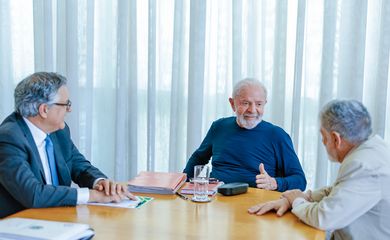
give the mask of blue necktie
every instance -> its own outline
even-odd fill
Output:
[[[53,144],[51,140],[49,135],[48,134],[45,140],[46,146],[46,150],[49,166],[51,174],[52,181],[52,185],[54,186],[58,186],[59,184],[57,172],[55,161],[54,153]]]

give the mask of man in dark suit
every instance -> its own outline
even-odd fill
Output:
[[[72,206],[89,202],[118,202],[125,198],[136,198],[127,190],[126,186],[121,185],[107,179],[105,175],[91,164],[78,150],[71,140],[69,128],[64,121],[66,113],[71,111],[71,104],[65,78],[59,74],[42,72],[32,74],[19,83],[15,90],[15,112],[8,116],[0,126],[0,218],[27,208],[39,208],[61,206]],[[75,182],[80,188],[70,188],[71,181]]]

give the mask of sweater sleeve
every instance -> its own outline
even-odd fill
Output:
[[[209,130],[198,149],[193,153],[189,159],[183,172],[186,173],[188,178],[192,178],[194,174],[194,166],[199,165],[203,165],[208,164],[209,161],[212,155],[212,142],[215,129],[215,121],[211,126]]]
[[[276,158],[278,162],[277,167],[277,173],[275,178],[277,183],[277,191],[282,192],[288,190],[295,189],[299,189],[304,191],[306,187],[306,179],[300,163],[298,158],[294,150],[293,145],[291,139],[288,134],[283,131],[280,138],[277,142],[276,153]]]

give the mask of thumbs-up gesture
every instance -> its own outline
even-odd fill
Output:
[[[256,175],[256,184],[257,188],[259,188],[269,190],[273,190],[277,189],[277,183],[275,179],[269,176],[264,167],[264,165],[262,162],[259,166],[260,174],[258,175]]]

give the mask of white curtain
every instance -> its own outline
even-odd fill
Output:
[[[332,183],[338,166],[329,163],[319,135],[318,112],[322,105],[333,98],[352,98],[362,100],[372,114],[374,131],[389,141],[390,137],[389,55],[390,39],[390,0],[326,0],[320,1],[298,0],[280,0],[274,1],[240,0],[116,0],[0,0],[0,122],[13,110],[13,89],[22,78],[35,71],[56,71],[68,77],[73,109],[67,117],[74,142],[91,162],[112,178],[123,181],[134,176],[141,170],[160,171],[182,171],[189,156],[199,145],[213,120],[233,114],[228,103],[234,83],[245,77],[256,77],[263,81],[269,90],[269,99],[266,108],[265,119],[284,128],[291,136],[307,177],[309,189]]]

